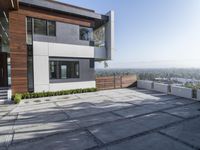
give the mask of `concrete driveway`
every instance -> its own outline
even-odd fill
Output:
[[[106,150],[162,150],[187,150],[200,149],[200,103],[196,101],[145,90],[133,89],[117,89],[119,90],[98,91],[100,92],[73,95],[57,97],[29,100],[25,100],[19,105],[0,105],[0,150],[86,150],[91,150],[95,149]]]

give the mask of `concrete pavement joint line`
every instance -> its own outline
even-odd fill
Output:
[[[39,140],[43,140],[43,139],[57,135],[68,134],[76,132],[80,131],[78,132],[84,131],[84,129],[83,128],[79,128],[77,129],[68,131],[56,132],[49,135],[44,136],[31,139],[25,140],[27,139],[14,143],[13,142],[10,146],[20,145],[21,144],[25,143],[34,142]]]
[[[64,112],[64,108],[61,106],[57,104],[57,102],[54,103],[60,111],[61,108],[61,112],[65,114],[67,118],[67,119],[64,120],[70,120],[71,119],[70,115],[67,114],[65,110]]]
[[[97,144],[98,148],[99,147],[104,144],[102,141],[93,134],[86,128],[85,127],[85,131],[88,132],[86,133],[90,135]]]
[[[174,137],[164,133],[160,131],[156,132],[171,139],[175,141],[190,147],[196,150],[199,150],[200,148],[186,142]]]
[[[74,117],[70,119],[77,119],[86,117],[90,116],[99,115],[106,113],[112,113],[114,111],[118,111],[127,109],[136,107],[140,107],[150,105],[152,104],[146,104],[138,105],[134,104],[133,106],[126,106],[123,108],[118,109],[109,111],[107,111],[99,113],[95,113],[90,115],[78,117]],[[176,105],[171,107],[161,109],[147,113],[146,113],[139,115],[131,117],[127,117],[127,119],[130,118],[134,118],[139,117],[143,115],[147,115],[153,113],[160,112],[160,111],[172,109],[182,107],[196,103],[198,102],[194,102],[192,103],[180,105]]]
[[[19,113],[17,113],[16,119],[15,119],[13,127],[12,126],[13,134],[12,139],[10,144],[12,144],[12,143],[14,139],[15,131],[14,129],[17,119],[18,121]],[[9,145],[8,146],[9,148]]]
[[[135,138],[140,136],[145,135],[149,133],[157,131],[173,126],[184,122],[190,120],[198,118],[199,117],[195,117],[187,119],[174,122],[157,128],[147,131],[145,131],[141,133],[131,136],[117,140],[113,141],[114,142],[107,143],[102,145],[103,147],[113,145],[121,142],[124,141]],[[129,119],[131,118],[124,118],[126,119],[121,119],[109,122],[93,125],[86,127],[81,127],[79,126],[80,128],[68,131],[54,133],[46,136],[40,137],[35,138],[21,141],[10,145],[14,146],[12,145],[17,145],[22,143],[33,142],[44,139],[48,137],[54,136],[57,135],[65,134],[70,133],[81,131],[83,131],[87,128],[89,128],[101,125],[108,124],[113,122],[118,121]],[[89,148],[88,150],[90,150]]]
[[[38,125],[31,125],[28,127],[26,128],[38,127],[43,126],[49,123],[41,123]],[[56,121],[51,121],[54,123],[63,122],[68,121],[68,119],[61,119]],[[22,129],[25,127],[20,127],[18,128],[17,129],[17,130]],[[71,120],[69,120],[69,121],[70,121]]]
[[[68,114],[65,114],[69,116],[69,119],[62,119],[58,121],[53,121],[56,122],[63,122],[68,120],[68,121],[76,119],[90,117],[90,116],[93,117],[91,116],[102,115],[108,113],[112,113],[113,115],[113,112],[116,116],[116,113],[112,111],[117,111],[131,108],[144,106],[145,105],[149,105],[147,104],[142,104],[144,105],[139,105],[131,106],[115,110],[102,112],[101,113],[97,113],[85,116],[71,118]],[[163,112],[165,110],[177,108],[184,106],[186,106],[194,103],[189,103],[191,104],[186,104],[179,106],[181,105],[171,107],[169,108],[162,109],[154,111],[147,113],[145,113],[131,117],[125,117],[120,115],[120,117],[124,117],[123,118],[115,120],[116,121],[119,121],[131,119],[147,115],[154,113]],[[115,121],[109,121],[108,122],[97,124],[95,125],[102,125],[107,123],[111,123]],[[45,125],[47,123],[43,123],[40,125],[36,125],[30,126],[30,128],[32,127]],[[193,102],[196,103],[198,102]],[[61,105],[60,107],[62,107]],[[185,117],[184,119],[186,119]],[[20,127],[19,129],[21,129]]]
[[[8,149],[9,145],[12,143],[14,136],[15,131],[14,130],[15,123],[18,117],[18,113],[12,115],[15,115],[15,118],[12,120],[13,121],[13,124],[12,124],[12,129],[8,131],[10,131],[9,135],[7,135],[5,140],[5,148]],[[9,140],[10,138],[9,137],[11,137],[11,140]],[[9,115],[11,115],[11,111]],[[11,136],[12,136],[12,137]]]
[[[105,123],[94,124],[96,125],[88,126],[90,127],[98,125],[102,125],[112,123],[116,121],[121,121],[131,119],[136,118],[147,115],[154,113],[158,113],[161,112],[161,114],[163,110],[166,110],[180,107],[182,106],[175,106],[173,107],[172,107],[164,109],[154,111],[146,113],[141,114],[131,117],[125,117],[120,115],[118,116],[123,117],[121,118],[116,120],[104,122]],[[93,114],[85,116],[80,117],[76,117],[72,118],[69,116],[71,118],[67,119],[62,119],[58,121],[53,121],[56,122],[61,122],[68,121],[76,119],[85,118],[94,116],[98,115],[102,115],[107,113],[111,113],[116,115],[116,113],[114,112],[112,111],[115,111],[117,110],[115,110],[111,111],[106,111],[101,113]],[[117,109],[118,112],[118,110],[121,110],[134,107],[140,107],[138,106],[131,106],[129,107],[124,108],[120,109]],[[33,127],[38,126],[46,125],[46,123],[42,123],[41,125],[34,125],[29,127],[29,128]],[[191,105],[189,104],[186,104],[183,106],[187,105]],[[142,106],[144,105],[139,105]],[[186,119],[185,117],[184,119]],[[21,129],[20,127],[19,129]]]
[[[125,117],[112,111],[110,112],[108,112],[114,115],[119,117],[123,118]]]
[[[11,112],[16,108],[18,107],[16,105],[14,108],[10,110],[5,114],[1,116],[0,120],[1,120],[5,117],[9,115],[10,115]]]
[[[155,128],[151,130],[146,131],[133,135],[120,139],[110,142],[103,144],[100,148],[106,148],[104,147],[115,145],[120,143],[123,142],[137,138],[151,133],[158,132],[163,129],[177,125],[181,123],[185,122],[185,120],[182,120],[178,121],[162,126]],[[95,147],[87,149],[88,150],[95,150],[99,148],[99,147]]]
[[[182,119],[188,119],[184,117],[183,117],[173,114],[163,111],[160,112],[164,113],[175,117]]]
[[[185,104],[181,106],[179,105],[169,108],[159,110],[144,114],[139,115],[137,116],[125,118],[119,119],[114,121],[110,121],[111,122],[113,122],[123,120],[134,118],[150,114],[157,112],[162,112],[164,110],[175,108],[182,107],[184,106],[194,104],[192,103],[188,104]],[[41,137],[33,139],[30,139],[29,141],[34,141],[38,139],[43,139],[47,137],[53,136],[59,134],[68,133],[78,131],[84,130],[84,128],[79,128],[81,129],[77,129],[69,131],[58,133],[60,132],[58,132],[54,134],[49,135],[45,137]],[[108,111],[95,114],[89,115],[82,117],[76,117],[78,118],[82,118],[92,116],[104,114],[109,112],[112,113],[113,109],[112,111]],[[99,125],[107,124],[108,123],[109,125],[109,121],[107,122],[98,124],[96,124],[88,127],[91,127]],[[62,122],[67,120],[69,119],[61,119],[64,121],[55,121],[58,122]],[[126,109],[129,107],[125,107],[123,108],[117,110]],[[28,140],[26,140],[19,142],[19,143],[28,141]],[[185,119],[185,117],[183,121],[187,121],[189,119]],[[134,107],[139,107],[137,106],[131,106],[131,108]],[[143,105],[139,105],[139,106],[143,106],[144,104]],[[196,103],[198,102],[193,102]],[[59,108],[60,110],[60,105]],[[147,103],[146,105],[148,105]],[[196,115],[195,117],[197,117]],[[192,118],[194,118],[193,116]],[[18,117],[17,118],[18,120]]]

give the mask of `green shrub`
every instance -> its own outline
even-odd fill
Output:
[[[73,94],[84,93],[91,92],[95,92],[98,90],[95,88],[88,88],[86,89],[80,89],[70,90],[66,90],[51,92],[44,92],[32,93],[28,93],[16,94],[13,96],[14,102],[16,97],[16,99],[21,99],[19,100],[17,100],[15,101],[19,103],[22,98],[23,99],[28,99],[37,98],[48,97],[55,96],[66,95]]]
[[[19,104],[23,96],[21,95],[23,94],[15,94],[14,98],[14,102],[15,104]]]

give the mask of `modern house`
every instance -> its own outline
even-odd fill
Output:
[[[99,14],[92,10],[71,5],[51,0],[0,0],[0,99],[10,98],[11,93],[32,92],[53,91],[82,88],[91,88],[96,86],[95,79],[95,61],[111,60],[114,47],[114,12],[111,11],[104,15]],[[9,93],[7,97],[7,92]]]

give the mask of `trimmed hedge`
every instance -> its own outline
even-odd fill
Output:
[[[22,98],[22,95],[20,94],[16,94],[14,98],[14,102],[15,104],[19,104]]]
[[[32,93],[26,92],[28,93],[20,93],[21,97],[21,99],[31,99],[35,98],[50,97],[55,96],[68,95],[72,94],[85,93],[91,92],[95,92],[98,90],[95,88],[87,88],[85,89],[79,89],[69,90],[65,90],[53,92],[46,92]],[[16,93],[13,97],[12,99],[15,99],[16,96],[20,94],[18,93]]]

